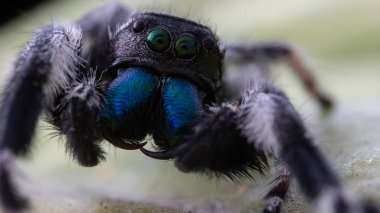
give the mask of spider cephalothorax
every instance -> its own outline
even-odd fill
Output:
[[[221,64],[222,56],[218,47],[217,39],[209,29],[193,22],[178,18],[173,18],[166,15],[151,13],[137,13],[131,17],[129,21],[118,29],[113,36],[114,50],[112,64],[103,75],[104,79],[109,79],[105,86],[106,95],[104,107],[101,112],[100,120],[101,128],[106,139],[117,144],[116,140],[125,139],[129,141],[140,141],[148,134],[152,134],[157,146],[168,147],[179,141],[184,130],[200,112],[203,106],[215,100],[215,92],[221,84]],[[140,146],[132,144],[131,148]]]
[[[301,78],[307,89],[318,101],[324,110],[332,106],[331,100],[318,89],[309,71],[292,48],[284,44],[276,43],[253,44],[240,43],[221,45],[211,29],[197,23],[168,15],[153,13],[141,13],[131,14],[122,4],[111,4],[90,13],[69,27],[53,24],[41,28],[25,46],[17,60],[2,95],[2,105],[0,111],[0,197],[5,211],[14,212],[26,208],[26,203],[12,183],[10,163],[13,156],[24,156],[29,152],[34,131],[40,114],[44,113],[47,119],[65,139],[67,152],[82,166],[94,166],[105,159],[105,153],[100,145],[101,141],[107,141],[120,148],[128,150],[139,149],[148,156],[159,159],[174,159],[176,167],[185,172],[199,172],[234,179],[251,178],[252,170],[264,174],[268,157],[274,157],[278,163],[277,177],[273,182],[273,188],[267,194],[264,212],[279,212],[288,189],[291,175],[295,177],[304,193],[312,201],[322,201],[333,212],[378,212],[374,207],[348,202],[338,179],[313,143],[304,126],[302,120],[284,93],[260,76],[265,76],[268,61],[279,59],[286,60]],[[151,135],[157,151],[150,151],[144,148],[146,142],[142,142],[147,135]],[[240,69],[241,64],[255,64],[255,69]],[[235,62],[234,70],[227,73],[225,66]]]

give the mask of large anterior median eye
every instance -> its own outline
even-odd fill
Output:
[[[197,41],[192,35],[188,34],[184,34],[179,37],[175,43],[175,52],[178,57],[184,59],[190,59],[194,57],[197,54],[198,50],[198,43]]]
[[[153,30],[148,34],[147,39],[147,43],[149,48],[155,52],[161,53],[169,48],[171,42],[171,38],[169,33],[165,29],[159,28]]]

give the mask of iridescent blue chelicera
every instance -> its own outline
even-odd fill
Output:
[[[165,112],[167,125],[169,130],[172,135],[177,136],[182,127],[187,125],[197,116],[200,111],[202,106],[201,101],[200,94],[196,86],[189,81],[182,79],[173,77],[166,81],[163,87],[163,104]]]
[[[153,74],[146,69],[141,67],[133,67],[122,70],[114,81],[110,85],[105,97],[105,104],[101,114],[102,117],[107,119],[111,124],[115,124],[118,119],[126,115],[140,105],[148,102],[157,88],[158,80],[156,76],[152,75]]]
[[[182,136],[182,129],[190,124],[202,109],[201,93],[195,85],[190,81],[182,78],[174,77],[159,77],[155,75],[146,68],[138,67],[132,67],[120,71],[116,79],[111,83],[105,96],[104,107],[101,112],[101,119],[110,129],[111,133],[118,134],[129,131],[133,131],[129,125],[135,122],[143,124],[140,128],[147,128],[146,133],[156,134],[156,129],[150,129],[149,123],[164,121],[159,129],[166,131],[166,135],[170,136],[171,140],[175,141],[177,138]],[[163,113],[157,113],[159,109],[163,109]],[[145,108],[147,103],[149,103],[149,109]],[[153,113],[147,116],[146,113]],[[133,132],[128,135],[135,135]]]

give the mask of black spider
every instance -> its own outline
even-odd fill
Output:
[[[95,166],[106,157],[99,143],[104,139],[117,147],[130,150],[139,149],[148,156],[159,159],[174,159],[176,167],[185,172],[200,172],[233,179],[250,178],[253,170],[263,174],[268,165],[267,156],[274,157],[279,163],[277,178],[273,182],[273,187],[265,198],[267,202],[264,212],[279,212],[286,195],[292,173],[307,197],[313,202],[324,203],[324,207],[334,212],[378,212],[373,206],[349,203],[339,181],[309,137],[299,116],[283,92],[258,75],[265,75],[267,62],[277,59],[285,59],[300,76],[309,92],[316,98],[325,110],[331,107],[331,100],[319,91],[308,71],[293,49],[283,44],[255,44],[239,43],[222,46],[209,28],[188,20],[157,13],[132,13],[121,4],[111,4],[93,11],[69,27],[54,24],[43,27],[26,45],[15,63],[12,75],[4,89],[0,114],[0,189],[2,205],[7,212],[14,212],[26,208],[26,200],[18,194],[12,182],[9,163],[13,156],[25,156],[29,151],[37,120],[42,112],[66,139],[66,150],[81,166]],[[142,141],[148,135],[152,135],[157,151],[146,150]],[[235,64],[239,67],[233,72],[223,72],[228,64]]]

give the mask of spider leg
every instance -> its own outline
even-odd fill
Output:
[[[351,212],[365,211],[366,205],[359,205],[349,200],[346,195],[338,177],[336,176],[318,148],[314,145],[313,141],[307,132],[299,115],[284,94],[272,85],[265,82],[257,82],[248,90],[244,96],[240,106],[241,110],[241,126],[242,132],[248,139],[248,143],[254,144],[258,149],[262,150],[266,153],[279,157],[286,165],[304,193],[314,203],[318,204],[318,208],[324,208],[323,212]]]
[[[273,185],[270,191],[269,191],[265,197],[266,201],[266,206],[263,212],[268,213],[276,213],[280,212],[283,203],[286,197],[288,190],[291,178],[291,174],[289,170],[286,166],[282,165],[277,165],[277,169],[276,167],[277,172],[277,176],[273,181],[272,183]]]
[[[239,180],[245,178],[253,178],[251,170],[264,174],[267,169],[268,165],[267,159],[264,153],[248,143],[247,138],[242,134],[238,126],[239,115],[238,114],[238,107],[234,105],[225,103],[220,105],[211,107],[208,111],[201,114],[193,129],[193,133],[185,137],[184,142],[171,154],[175,159],[175,164],[180,171],[187,172],[199,172],[213,175],[217,177],[227,177],[233,180]]]
[[[96,166],[100,161],[105,159],[104,152],[99,145],[99,143],[102,138],[101,134],[97,130],[97,116],[100,110],[102,98],[94,75],[89,77],[84,77],[73,85],[64,97],[61,103],[59,123],[58,125],[61,131],[66,137],[66,149],[72,156],[75,159],[83,166]]]
[[[78,20],[75,24],[81,26],[83,34],[84,40],[89,41],[86,48],[88,48],[88,62],[89,66],[101,71],[109,67],[112,62],[112,54],[113,44],[112,40],[117,30],[125,23],[128,18],[132,13],[127,7],[120,3],[116,2],[111,2],[94,10],[90,12],[82,18]]]
[[[20,156],[25,156],[29,151],[34,130],[43,106],[50,105],[53,101],[58,92],[68,85],[71,79],[73,79],[76,71],[80,65],[81,61],[79,54],[79,49],[81,45],[81,32],[75,27],[67,28],[57,25],[48,25],[40,30],[27,44],[21,53],[15,64],[10,77],[3,90],[0,114],[0,171],[1,177],[0,184],[1,202],[7,211],[15,211],[23,209],[26,205],[25,200],[18,195],[15,188],[12,184],[9,165],[5,161],[11,159],[13,155]]]
[[[59,109],[60,116],[54,120],[47,120],[52,124],[57,126],[66,139],[66,150],[81,166],[96,166],[100,161],[105,160],[104,152],[99,144],[104,135],[101,134],[98,127],[98,116],[102,105],[103,95],[101,91],[101,85],[96,80],[94,72],[91,76],[84,77],[76,81],[67,92],[62,99]],[[131,149],[138,149],[145,144],[135,144],[109,140],[112,144],[120,148]]]
[[[232,104],[223,104],[211,107],[196,123],[192,133],[188,138],[185,143],[180,146],[176,153],[176,167],[185,172],[194,171],[215,174],[219,176],[226,176],[235,180],[242,177],[251,177],[249,172],[253,170],[263,174],[266,166],[266,155],[277,157],[282,160],[298,183],[304,194],[314,203],[320,204],[331,212],[350,212],[367,211],[370,207],[358,205],[349,201],[346,196],[339,180],[309,136],[300,117],[284,94],[279,90],[267,82],[255,82],[244,95],[240,103]],[[271,191],[268,195],[276,195],[278,192]],[[281,193],[286,193],[286,189],[277,194],[282,197]],[[282,181],[285,186],[288,181]]]
[[[5,91],[2,96],[2,105],[0,109],[0,197],[2,204],[7,212],[12,212],[25,209],[27,205],[26,199],[20,196],[12,182],[10,166],[14,155],[21,156],[28,154],[36,124],[42,109],[45,109],[48,116],[48,121],[57,127],[67,138],[66,149],[81,165],[88,166],[96,165],[99,161],[104,159],[103,152],[97,143],[101,138],[95,125],[100,106],[101,96],[95,80],[100,78],[102,72],[95,72],[92,79],[91,67],[101,71],[106,68],[110,60],[111,42],[113,34],[120,23],[126,20],[130,13],[122,4],[113,3],[95,10],[75,23],[74,26],[79,26],[80,30],[76,27],[70,27],[66,28],[58,25],[49,25],[41,29],[27,44],[16,61],[12,75],[5,86]]]
[[[323,91],[319,87],[317,82],[313,76],[310,68],[306,64],[298,51],[290,46],[282,43],[264,43],[258,44],[236,43],[231,43],[226,46],[226,52],[225,59],[226,63],[231,62],[243,63],[248,62],[264,63],[280,59],[285,60],[291,67],[294,71],[296,75],[300,78],[304,85],[306,89],[311,95],[315,97],[323,109],[327,111],[332,108],[333,102],[329,96]]]
[[[83,74],[96,79],[101,79],[102,85],[95,85],[93,80],[89,85],[88,79],[82,79],[80,83],[74,86],[79,88],[84,87],[88,88],[90,84],[91,89],[85,90],[96,96],[89,97],[96,106],[90,106],[88,100],[83,100],[78,103],[74,97],[74,101],[78,111],[85,110],[93,116],[90,120],[86,121],[88,117],[81,113],[74,112],[73,114],[65,116],[68,117],[78,115],[78,124],[73,120],[65,126],[77,125],[85,120],[87,124],[86,129],[82,129],[84,133],[88,134],[87,143],[80,139],[79,135],[86,135],[78,132],[78,139],[73,140],[73,143],[69,143],[67,148],[77,159],[81,165],[88,166],[96,165],[100,160],[104,159],[102,151],[96,147],[95,143],[100,137],[98,131],[93,126],[94,121],[98,122],[97,115],[100,105],[99,95],[101,95],[112,79],[108,80],[108,76],[103,75],[104,71],[114,62],[113,55],[114,44],[113,39],[119,28],[123,26],[131,15],[131,11],[123,4],[116,2],[112,2],[96,9],[90,12],[82,18],[74,23],[81,26],[85,48],[87,52],[86,56],[88,69],[82,70]],[[102,135],[107,134],[107,138],[110,143],[119,148],[130,150],[140,148],[144,144],[137,144],[127,143],[123,141],[104,130]],[[84,144],[92,147],[92,151],[86,152]],[[82,148],[71,146],[70,144],[80,145],[83,142]],[[83,157],[87,158],[88,162],[86,164]],[[83,98],[83,94],[75,94],[74,96],[80,95]],[[97,72],[91,72],[94,68]],[[68,112],[73,112],[69,108]],[[81,152],[82,154],[76,153]],[[81,161],[78,157],[82,159]]]

